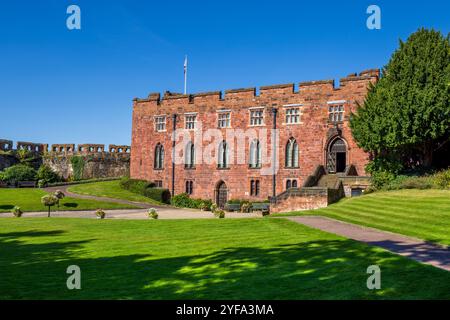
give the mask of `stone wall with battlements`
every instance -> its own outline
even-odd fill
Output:
[[[272,175],[262,175],[260,170],[249,168],[248,164],[232,164],[228,169],[219,169],[216,164],[203,163],[190,168],[177,164],[173,173],[172,167],[172,145],[171,136],[173,132],[174,116],[176,121],[175,126],[177,130],[187,127],[185,121],[189,115],[195,114],[203,129],[216,129],[225,134],[226,129],[218,128],[218,115],[223,112],[230,112],[230,128],[246,130],[252,128],[249,118],[251,109],[260,108],[263,112],[263,124],[257,128],[273,129],[274,123],[273,115],[275,111],[276,127],[279,131],[279,143],[275,148],[279,166],[275,177],[276,185],[276,195],[284,191],[288,180],[296,180],[299,187],[310,176],[318,165],[327,165],[328,148],[335,139],[342,139],[345,144],[347,165],[354,165],[359,175],[366,175],[364,168],[369,159],[369,155],[359,148],[353,138],[349,126],[349,117],[365,99],[369,84],[377,82],[380,74],[379,69],[372,69],[340,79],[340,87],[335,87],[334,80],[324,80],[299,83],[297,91],[293,83],[260,87],[258,95],[255,88],[248,88],[228,90],[223,93],[219,91],[185,95],[167,92],[162,97],[160,93],[151,93],[146,99],[133,99],[132,142],[130,173],[132,178],[161,181],[163,187],[170,189],[174,188],[175,194],[186,192],[186,181],[193,181],[192,197],[216,199],[218,185],[225,181],[228,199],[236,199],[263,200],[272,195],[273,181]],[[297,141],[299,149],[299,166],[295,168],[286,168],[285,163],[286,144],[291,137]],[[162,169],[155,169],[155,146],[160,143],[164,148],[164,164]],[[341,105],[343,109],[343,120],[336,122],[330,121],[330,106]],[[300,121],[294,124],[286,123],[287,111],[293,107],[299,108]],[[252,180],[260,181],[260,194],[252,197],[250,187]],[[156,130],[156,116],[165,116],[165,130]],[[186,130],[192,141],[197,130]],[[268,142],[268,149],[273,148],[270,136]],[[249,144],[246,144],[245,155],[249,153]],[[206,146],[211,142],[202,142],[202,146]],[[172,174],[175,178],[172,184]]]

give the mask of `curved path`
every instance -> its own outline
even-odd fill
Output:
[[[149,203],[141,202],[137,202],[121,199],[112,198],[88,195],[79,194],[71,192],[67,189],[75,185],[67,185],[65,186],[61,186],[44,188],[45,191],[51,193],[55,192],[57,190],[61,190],[66,195],[74,198],[87,199],[106,202],[110,202],[123,204],[130,205],[145,209],[152,208],[164,208],[170,206],[160,205],[154,205]]]
[[[445,270],[450,271],[450,248],[443,245],[434,244],[418,239],[367,227],[357,225],[319,216],[294,216],[287,219],[307,226],[368,244],[380,247],[394,253],[407,257],[411,259],[437,267]]]

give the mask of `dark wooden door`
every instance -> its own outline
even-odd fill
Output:
[[[227,187],[225,183],[223,182],[221,182],[217,189],[216,194],[216,203],[218,207],[223,208],[224,208],[225,205],[227,201]]]
[[[346,167],[346,161],[347,149],[345,143],[342,139],[337,139],[332,142],[327,151],[327,169],[328,173],[344,172]]]

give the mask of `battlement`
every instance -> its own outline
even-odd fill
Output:
[[[183,105],[194,104],[198,102],[206,102],[221,101],[234,99],[252,99],[258,97],[274,97],[282,95],[301,94],[323,90],[332,91],[337,91],[351,83],[356,83],[373,81],[377,81],[380,76],[380,69],[368,69],[359,73],[352,73],[345,77],[340,79],[340,87],[335,87],[335,80],[321,80],[302,82],[298,85],[299,90],[295,93],[295,86],[293,83],[285,84],[280,84],[264,86],[259,87],[259,95],[256,94],[257,90],[255,87],[224,90],[226,92],[216,91],[192,94],[185,94],[166,91],[161,99],[161,93],[150,93],[147,98],[143,99],[137,98],[133,98],[134,104],[141,102],[148,102],[155,105],[163,104],[168,106],[177,105]]]
[[[18,141],[15,148],[13,148],[13,140],[0,139],[0,151],[11,151],[26,150],[30,152],[40,153],[41,154],[49,152],[54,155],[92,154],[99,153],[125,154],[129,154],[131,150],[131,147],[127,145],[121,145],[109,144],[109,151],[105,152],[105,144],[78,144],[77,147],[74,143],[64,144],[52,144],[49,151],[48,144]]]

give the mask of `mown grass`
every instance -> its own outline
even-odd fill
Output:
[[[130,191],[124,189],[120,187],[120,180],[115,180],[113,181],[97,182],[77,185],[72,187],[68,188],[68,191],[79,194],[113,198],[137,202],[141,202],[153,204],[162,204],[157,201],[139,194],[134,193]]]
[[[348,222],[415,237],[422,239],[447,245],[450,245],[450,190],[422,190],[413,189],[384,192],[378,192],[362,196],[357,198],[345,199],[326,208],[316,210],[296,212],[290,213],[286,215],[320,215]]]
[[[32,219],[4,218],[0,224],[0,271],[0,299],[419,299],[450,299],[450,273],[387,252],[383,250],[306,227],[284,219],[164,220],[131,221],[127,220],[55,219],[36,218]],[[367,267],[376,264],[382,269],[381,290],[367,290]],[[66,271],[69,265],[78,265],[81,270],[81,290],[67,290],[66,283],[68,275]]]
[[[26,212],[41,211],[48,211],[47,207],[41,204],[41,197],[48,193],[39,189],[8,189],[2,188],[0,191],[0,213],[11,212],[11,209],[15,206],[19,206],[26,216]],[[64,211],[69,210],[94,210],[99,208],[106,209],[138,208],[131,205],[126,205],[108,202],[97,201],[86,199],[82,199],[66,197],[60,201],[59,209],[57,206],[53,206],[51,210],[53,211],[58,210]]]

